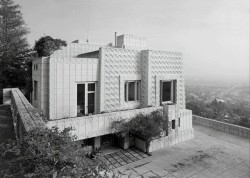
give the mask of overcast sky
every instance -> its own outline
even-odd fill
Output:
[[[35,41],[45,34],[53,37],[62,39],[70,42],[76,39],[81,39],[86,40],[88,35],[89,42],[114,42],[114,32],[118,32],[118,34],[134,34],[140,36],[146,37],[148,48],[164,50],[179,51],[183,52],[184,56],[184,68],[185,76],[190,78],[195,77],[213,80],[222,79],[245,79],[249,78],[249,4],[248,0],[15,0],[21,7],[24,19],[31,32],[28,37],[30,43],[33,47]]]

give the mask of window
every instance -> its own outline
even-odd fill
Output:
[[[174,103],[176,102],[176,80],[172,80],[170,81],[162,81],[161,84],[161,102]]]
[[[140,81],[126,81],[124,85],[124,98],[126,102],[131,101],[139,101],[140,99]]]
[[[175,129],[175,120],[172,120],[172,129]]]
[[[37,100],[37,89],[38,85],[37,87],[37,81],[34,81],[34,100]]]
[[[82,84],[77,84],[77,115],[79,116],[91,114],[94,114],[95,110],[95,96],[96,84],[94,83],[86,83]]]
[[[180,127],[180,116],[178,119],[178,127]]]

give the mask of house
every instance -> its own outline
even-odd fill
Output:
[[[33,87],[32,102],[33,106],[43,111],[49,120],[48,127],[57,126],[62,129],[66,127],[71,126],[75,128],[75,133],[80,140],[88,140],[96,149],[108,143],[113,141],[111,126],[112,121],[119,119],[128,119],[139,113],[148,113],[158,109],[162,109],[165,104],[168,109],[168,117],[177,128],[175,133],[178,133],[178,138],[172,138],[173,144],[189,139],[193,138],[192,119],[192,112],[185,109],[185,93],[183,73],[183,58],[182,53],[177,52],[150,50],[146,48],[146,39],[132,35],[121,35],[116,38],[115,45],[105,44],[83,43],[79,41],[75,41],[62,49],[54,52],[51,56],[43,58],[38,58],[33,60],[33,69],[32,73]],[[129,138],[123,140],[123,148],[127,147],[133,143]]]

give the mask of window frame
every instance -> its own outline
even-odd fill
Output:
[[[161,80],[160,87],[160,98],[161,106],[163,103],[172,104],[176,104],[177,98],[176,100],[177,96],[177,80]],[[171,82],[171,91],[170,96],[171,94],[171,100],[169,101],[163,101],[163,83],[166,82]]]
[[[139,80],[128,80],[124,82],[124,101],[127,102],[131,102],[140,101],[141,93],[141,81]],[[129,83],[134,83],[134,100],[129,101]]]

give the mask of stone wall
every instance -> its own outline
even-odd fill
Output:
[[[44,127],[46,126],[44,122],[39,114],[28,101],[22,93],[18,88],[12,88],[10,89],[4,89],[4,93],[9,93],[12,113],[13,121],[16,137],[19,138],[29,131],[37,127]]]
[[[235,135],[237,135],[243,137],[250,138],[250,129],[248,128],[235,125],[223,122],[222,122],[215,120],[202,117],[195,115],[193,115],[193,123],[199,125],[201,125],[207,127],[213,128],[213,129],[229,133]]]

